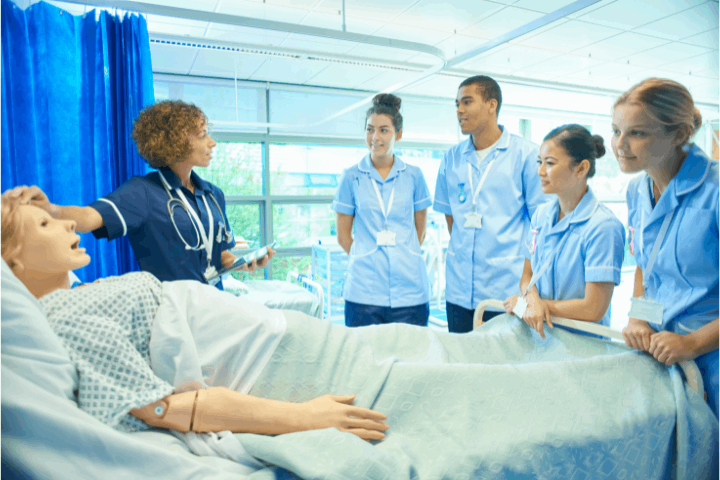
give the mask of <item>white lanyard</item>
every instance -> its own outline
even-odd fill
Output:
[[[190,205],[180,188],[176,188],[178,195],[197,226],[199,232],[204,244],[203,246],[206,251],[208,268],[209,270],[212,265],[212,250],[213,246],[212,241],[207,240],[213,238],[214,230],[214,221],[213,216],[206,199],[205,195],[201,195],[209,217],[209,235],[206,234],[204,227],[200,219]],[[163,182],[166,187],[170,187],[162,172],[158,171]]]
[[[397,179],[393,181],[393,186],[391,192],[389,201],[388,206],[386,211],[382,197],[376,184],[377,183],[374,179],[370,179],[375,191],[384,217],[385,223],[385,230],[388,230],[388,216],[392,207],[394,196],[395,183]]]
[[[489,163],[482,176],[477,188],[473,194],[472,207],[473,213],[476,209],[476,203],[478,195],[484,183],[493,164],[497,157],[497,151],[496,149],[493,159]],[[468,175],[468,179],[470,186],[470,191],[473,192],[473,187],[472,168],[469,161],[467,163]]]
[[[643,285],[645,292],[647,289],[647,283],[653,269],[660,247],[669,227],[669,225],[674,214],[674,210],[666,214],[666,215],[659,231],[651,253],[645,268],[643,271]],[[642,240],[644,236],[643,234],[644,222],[644,211],[642,209],[640,231],[641,229],[641,249],[643,244]]]
[[[569,225],[563,237],[557,244],[555,248],[538,271],[535,272],[526,288],[525,294],[531,290],[531,289],[537,282],[545,272],[555,258],[555,257],[566,241],[570,234],[570,230],[572,229],[572,225]]]

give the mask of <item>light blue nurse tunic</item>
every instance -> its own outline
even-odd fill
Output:
[[[431,205],[431,197],[422,172],[418,167],[406,164],[396,155],[390,172],[384,181],[374,167],[368,154],[356,165],[345,171],[332,205],[334,211],[348,215],[354,215],[354,238],[351,248],[347,275],[345,279],[343,295],[344,299],[356,303],[393,308],[415,306],[429,302],[429,287],[427,273],[418,238],[414,220],[414,212],[426,209]],[[386,210],[394,187],[394,199],[388,215],[388,229],[396,234],[396,246],[377,246],[376,235],[385,228],[385,220],[372,182],[376,182]]]
[[[433,209],[454,218],[446,263],[446,301],[467,309],[474,309],[480,301],[487,299],[504,299],[517,293],[525,258],[523,251],[526,247],[524,241],[530,229],[530,220],[537,207],[551,199],[543,194],[537,174],[538,146],[509,132],[501,125],[502,134],[495,146],[482,163],[478,163],[471,137],[446,152],[439,169]],[[471,165],[474,189],[478,186],[484,171],[494,158],[491,169],[477,199],[477,210],[482,216],[482,229],[465,228],[465,215],[471,211],[473,194],[470,190],[467,165]]]
[[[557,222],[560,207],[557,198],[539,207],[533,216],[525,254],[526,258],[530,260],[533,273],[537,272],[550,260],[549,266],[539,278],[536,285],[541,299],[566,300],[584,298],[586,282],[612,282],[619,286],[621,279],[621,270],[624,257],[625,234],[623,225],[607,207],[599,203],[589,186],[587,191],[573,212]],[[600,323],[606,326],[610,325],[611,312],[609,307]]]
[[[719,247],[718,222],[720,190],[718,176],[718,163],[709,159],[695,144],[685,148],[688,153],[681,167],[653,208],[652,180],[645,172],[632,180],[627,190],[628,224],[634,229],[633,242],[636,264],[644,272],[653,247],[664,219],[669,212],[674,212],[668,230],[658,252],[656,261],[649,278],[644,279],[646,285],[645,296],[664,305],[662,325],[650,323],[655,330],[664,330],[686,335],[719,318]],[[711,406],[718,415],[718,350],[695,359],[701,370]]]

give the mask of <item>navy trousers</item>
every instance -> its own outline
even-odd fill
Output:
[[[427,326],[429,317],[429,303],[422,304],[414,306],[393,308],[356,303],[345,300],[345,324],[349,327],[356,327],[392,323],[406,323],[421,326]]]
[[[470,332],[473,328],[473,320],[474,310],[465,308],[455,304],[446,301],[446,309],[449,333],[465,333]],[[502,314],[503,312],[486,311],[483,313],[483,323],[498,315]]]

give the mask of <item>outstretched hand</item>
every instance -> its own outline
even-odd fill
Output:
[[[382,421],[388,417],[379,412],[364,408],[351,405],[356,395],[339,396],[327,394],[304,403],[300,404],[304,411],[304,426],[306,430],[329,428],[334,427],[341,431],[352,433],[365,440],[382,440],[385,436],[384,432],[390,427]]]
[[[657,332],[645,321],[633,318],[630,318],[628,325],[624,328],[622,332],[625,342],[629,347],[643,351],[649,351],[651,346],[651,336]]]

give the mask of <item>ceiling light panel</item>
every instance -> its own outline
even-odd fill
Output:
[[[502,9],[502,5],[481,0],[476,0],[471,2],[463,1],[455,1],[423,0],[395,19],[394,23],[412,26],[420,31],[425,28],[452,33],[456,33],[468,27],[474,23],[474,19],[480,16],[489,15]]]
[[[713,29],[718,27],[718,3],[709,1],[695,7],[657,21],[636,29],[637,32],[674,40],[679,40],[684,37],[690,32],[701,32]]]

